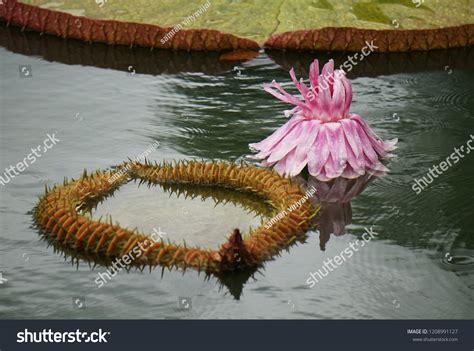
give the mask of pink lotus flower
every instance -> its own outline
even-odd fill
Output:
[[[393,156],[390,152],[396,148],[397,139],[386,141],[381,140],[370,128],[368,124],[357,114],[348,113],[352,98],[352,87],[343,70],[334,70],[334,63],[331,59],[324,67],[319,76],[319,63],[316,59],[310,66],[309,78],[311,87],[307,87],[302,80],[298,81],[295,76],[294,69],[290,69],[290,76],[303,98],[302,100],[288,93],[275,81],[264,86],[264,90],[283,101],[295,105],[293,109],[284,113],[288,116],[292,116],[289,121],[261,142],[249,144],[250,147],[260,152],[251,158],[263,160],[262,166],[274,166],[277,172],[284,176],[294,176],[300,173],[307,164],[310,174],[319,180],[324,181],[339,177],[352,179],[368,173],[380,175],[389,170],[379,160]]]

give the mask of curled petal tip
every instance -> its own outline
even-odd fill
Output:
[[[387,140],[387,144],[388,143],[395,147],[399,147],[397,145],[399,141],[398,138],[394,138],[394,139]]]

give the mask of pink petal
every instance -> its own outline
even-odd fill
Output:
[[[345,142],[346,144],[347,160],[347,164],[350,165],[353,170],[360,175],[364,175],[365,173],[365,162],[363,157],[356,157],[353,152],[351,147],[346,138]]]
[[[349,110],[352,100],[352,96],[353,96],[351,84],[350,82],[345,75],[340,78],[345,90],[345,102],[343,112],[343,117],[347,117]]]
[[[384,144],[386,151],[392,151],[398,148],[398,146],[396,146],[398,143],[398,138],[393,138],[395,139],[391,139],[384,141]]]
[[[326,175],[325,169],[324,166],[321,170],[321,172],[316,176],[316,180],[317,179],[324,182],[330,181],[333,178],[331,178]]]
[[[385,175],[389,170],[380,162],[378,162],[374,164],[367,165],[367,173],[374,176],[380,176]]]
[[[322,70],[321,77],[319,78],[321,78],[327,82],[329,89],[328,88],[331,97],[333,92],[334,74],[334,63],[333,59],[330,59],[324,66]],[[321,85],[321,81],[320,84],[318,85]]]
[[[301,78],[299,82],[300,86],[302,90],[302,93],[305,98],[305,101],[308,93],[309,93],[309,89],[305,84],[303,80],[303,78]]]
[[[319,131],[317,137],[311,147],[308,157],[308,170],[310,174],[318,178],[318,176],[322,171],[323,167],[326,162],[328,158],[330,153],[329,146],[326,141],[327,140],[326,133],[326,128],[325,124],[320,124]]]
[[[253,143],[249,144],[250,147],[256,150],[262,151],[262,155],[258,154],[259,156],[255,158],[263,158],[267,157],[269,152],[291,131],[294,127],[304,119],[302,116],[296,115],[288,121],[281,127],[279,128],[272,134],[263,140],[257,143]]]
[[[290,110],[285,110],[284,113],[286,117],[290,117],[291,115],[295,114],[300,111],[301,111],[301,108],[297,106],[292,109]]]
[[[272,95],[278,99],[284,102],[289,103],[296,105],[297,104],[293,102],[293,99],[287,97],[286,95],[276,92],[270,84],[264,84],[264,90]]]
[[[324,166],[325,174],[331,179],[339,177],[342,173],[342,169],[338,169],[338,166],[336,162],[333,158],[332,155],[329,155],[328,159]]]
[[[292,172],[294,167],[295,167],[296,160],[295,155],[296,157],[296,148],[295,148],[291,150],[286,156],[285,168],[284,175],[289,176],[293,176]],[[293,175],[296,175],[300,172],[297,173]]]
[[[308,91],[308,88],[303,84],[296,79],[295,73],[293,68],[291,68],[290,72],[290,76],[293,82],[302,95],[305,100],[306,100],[306,95]]]
[[[345,88],[341,80],[337,78],[334,82],[334,90],[332,98],[332,103],[331,114],[333,118],[338,120],[344,116],[345,100]]]
[[[281,159],[285,156],[294,148],[295,148],[298,143],[300,138],[304,133],[305,128],[307,128],[309,121],[303,120],[293,128],[282,140],[272,151],[268,158],[267,162],[272,162],[277,161]]]
[[[285,176],[286,166],[286,157],[280,160],[275,164],[274,168],[278,174],[279,173],[281,176]]]
[[[333,172],[330,174],[337,174],[338,177],[342,172],[344,168],[345,164],[347,160],[347,154],[345,140],[342,127],[340,123],[336,122],[334,123],[326,123],[327,129],[327,141],[330,147],[331,157],[333,161]]]
[[[321,79],[319,83],[319,94],[316,100],[317,101],[318,109],[317,113],[320,113],[317,117],[323,121],[329,121],[332,115],[332,99],[330,90],[329,85],[325,79]]]
[[[339,122],[342,126],[344,133],[345,137],[352,149],[352,150],[356,157],[360,157],[360,148],[361,142],[356,130],[356,127],[355,123],[357,123],[349,119],[341,119]]]
[[[342,177],[349,179],[355,179],[361,176],[358,172],[357,172],[349,165],[347,165],[342,174]]]
[[[272,83],[273,87],[277,88],[288,102],[292,104],[300,107],[304,110],[309,110],[307,106],[304,102],[300,100],[296,97],[288,93],[284,90],[280,84],[275,81],[272,81]],[[275,94],[279,94],[277,93],[275,92]]]
[[[317,89],[318,85],[319,75],[319,63],[317,59],[316,58],[310,66],[309,75],[309,77],[311,86]],[[318,91],[314,92],[317,96],[317,92]]]
[[[365,174],[365,164],[364,157],[362,149],[362,143],[356,130],[357,124],[356,122],[349,119],[344,119],[340,120],[346,141],[351,147],[347,147],[348,155],[348,159],[353,169],[361,174]]]
[[[314,142],[318,134],[319,129],[320,125],[320,122],[316,120],[311,120],[307,131],[306,132],[306,136],[299,144],[296,149],[295,158],[294,163],[291,169],[290,175],[295,176],[299,174],[308,163],[308,156],[311,146]]]
[[[378,157],[375,151],[374,150],[372,145],[364,130],[361,126],[357,124],[355,128],[358,134],[361,141],[362,149],[365,156],[366,156],[370,163],[374,163],[378,162]]]
[[[382,157],[386,157],[388,152],[393,150],[397,147],[395,146],[399,139],[395,139],[385,142],[379,137],[376,134],[370,127],[365,120],[361,119],[363,118],[356,114],[351,114],[350,118],[358,123],[364,129],[365,133],[368,137],[372,144],[376,152]]]

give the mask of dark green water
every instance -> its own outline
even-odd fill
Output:
[[[474,134],[474,89],[473,50],[466,49],[435,52],[370,56],[350,72],[355,97],[350,110],[363,116],[382,138],[400,138],[397,157],[389,162],[390,174],[374,180],[348,205],[328,205],[318,232],[308,231],[306,242],[292,247],[251,277],[205,278],[196,272],[162,271],[123,271],[99,290],[93,280],[106,268],[80,261],[78,266],[42,241],[32,224],[31,211],[45,187],[82,174],[82,170],[104,169],[142,153],[156,139],[161,146],[147,157],[155,161],[193,158],[239,160],[249,153],[247,143],[261,140],[285,121],[282,111],[285,107],[262,90],[262,84],[275,79],[289,87],[288,67],[295,66],[299,75],[306,76],[310,60],[334,57],[340,65],[346,55],[268,52],[247,63],[220,62],[217,54],[164,52],[84,44],[0,27],[0,75],[1,93],[0,170],[19,162],[52,131],[61,140],[35,163],[4,186],[0,186],[0,270],[8,281],[0,286],[0,318],[436,318],[474,318],[474,218],[472,208],[474,197],[474,152],[467,154],[418,195],[411,189],[414,179],[423,177],[430,168],[444,160]],[[93,215],[111,214],[120,224],[147,230],[160,227],[169,239],[216,247],[234,227],[258,226],[265,208],[244,197],[235,203],[215,203],[215,198],[233,195],[194,191],[195,198],[180,196],[168,189],[139,187],[129,183],[100,205]],[[305,282],[309,275],[363,234],[366,226],[380,234],[310,290]],[[192,310],[181,310],[178,306],[178,297],[192,298]],[[85,297],[85,309],[74,309],[72,300]],[[22,65],[30,66],[31,78],[20,78]],[[343,235],[329,235],[332,230]]]

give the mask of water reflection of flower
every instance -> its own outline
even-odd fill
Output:
[[[319,231],[320,239],[320,247],[322,251],[325,251],[326,244],[329,240],[331,234],[338,236],[345,234],[345,227],[352,222],[352,215],[351,200],[363,192],[367,186],[377,176],[369,174],[366,174],[355,179],[348,179],[341,177],[325,182],[319,180],[311,176],[306,180],[300,176],[295,178],[301,185],[304,191],[308,188],[313,187],[317,189],[316,195],[310,199],[313,203],[321,206],[319,214],[315,217],[314,224]]]

